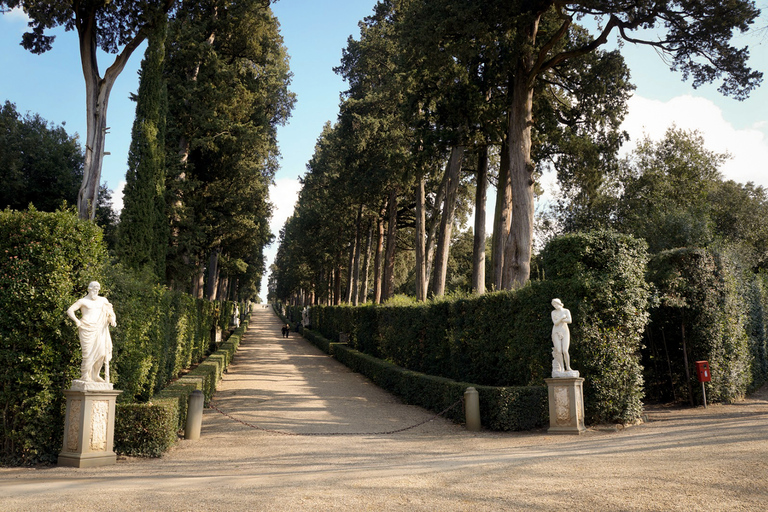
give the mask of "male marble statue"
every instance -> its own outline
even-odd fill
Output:
[[[94,281],[88,284],[88,294],[71,305],[67,311],[67,315],[74,321],[78,329],[82,352],[81,375],[80,380],[87,382],[109,383],[109,362],[112,356],[112,342],[109,330],[109,325],[116,326],[116,317],[111,303],[104,296],[99,296],[100,284]],[[104,369],[104,380],[99,376],[102,365]],[[82,317],[78,318],[75,314],[79,309]]]
[[[570,311],[564,307],[560,299],[556,298],[550,301],[554,309],[551,313],[551,317],[553,324],[552,332],[553,352],[553,366],[552,377],[565,377],[578,376],[578,372],[571,369],[570,364],[569,348],[570,342],[570,334],[568,326],[572,321],[572,317]]]

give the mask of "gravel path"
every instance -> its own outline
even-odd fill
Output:
[[[211,409],[205,410],[201,440],[182,440],[161,459],[121,458],[115,466],[87,469],[61,468],[0,468],[0,511],[155,510],[159,511],[418,510],[498,511],[503,510],[686,510],[766,510],[768,506],[768,393],[764,391],[738,404],[689,409],[649,408],[647,424],[624,429],[592,428],[582,436],[551,436],[543,430],[523,433],[471,432],[440,418],[397,434],[380,434],[426,421],[434,415],[417,407],[405,405],[293,334],[287,339],[280,337],[280,322],[268,309],[255,309],[250,328],[215,397],[217,407],[241,421],[234,421]]]

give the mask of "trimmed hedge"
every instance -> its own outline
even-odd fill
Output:
[[[573,313],[571,361],[586,379],[584,387],[586,420],[591,423],[612,422],[628,423],[639,418],[642,412],[643,382],[639,356],[642,334],[647,323],[650,288],[644,278],[647,259],[646,244],[629,236],[610,232],[592,232],[564,236],[550,242],[541,255],[542,267],[547,279],[531,282],[518,291],[489,293],[478,297],[440,300],[414,305],[316,306],[311,309],[312,326],[329,339],[336,341],[340,332],[349,333],[351,348],[410,370],[453,380],[487,386],[543,386],[545,378],[551,375],[551,299],[558,296]]]
[[[334,344],[334,357],[354,371],[362,374],[384,389],[402,398],[408,404],[417,405],[439,413],[462,398],[467,388],[472,386],[479,392],[481,421],[486,428],[499,431],[512,431],[528,430],[545,425],[548,420],[547,395],[547,387],[537,386],[498,387],[478,385],[425,374],[405,369],[357,351],[344,344]],[[464,412],[462,407],[455,407],[445,413],[445,417],[460,423],[464,421]]]
[[[3,418],[0,427],[0,462],[12,463],[54,462],[62,446],[65,408],[65,398],[62,392],[79,375],[80,351],[77,330],[65,313],[69,306],[84,295],[89,281],[96,280],[103,281],[106,252],[100,229],[92,223],[78,220],[75,212],[65,211],[46,213],[33,210],[20,211],[0,210],[0,338],[0,409]]]
[[[743,290],[744,284],[739,282],[739,273],[733,262],[720,253],[702,249],[679,249],[663,252],[653,258],[649,266],[649,279],[657,286],[660,298],[658,306],[652,310],[652,322],[647,332],[646,373],[651,398],[660,401],[685,400],[702,404],[701,387],[696,377],[695,360],[709,360],[712,380],[708,385],[707,398],[713,401],[733,401],[743,398],[753,382],[764,383],[765,353],[764,319],[753,315],[752,319],[756,324],[749,325],[749,297]],[[758,294],[753,300],[752,309],[760,307],[761,298]],[[686,354],[688,365],[688,378],[686,372],[685,359]],[[750,336],[749,326],[756,333]]]
[[[116,416],[114,438],[114,452],[132,456],[159,457],[176,442],[179,419],[179,409],[176,401],[172,399],[166,399],[144,404],[119,404],[116,409]]]
[[[248,327],[250,317],[246,317],[228,339],[222,343],[218,350],[195,368],[160,391],[146,404],[117,404],[115,434],[115,452],[135,456],[159,457],[176,442],[179,431],[183,431],[186,425],[189,396],[196,390],[202,390],[205,397],[205,404],[209,403],[224,372],[232,360],[242,338]]]

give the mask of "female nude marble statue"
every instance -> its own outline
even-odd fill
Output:
[[[571,373],[577,373],[572,370],[570,366],[570,357],[568,352],[570,343],[570,334],[568,326],[572,321],[571,314],[569,310],[563,307],[563,303],[557,297],[550,302],[555,309],[551,313],[551,318],[553,323],[552,334],[551,334],[553,345],[553,377],[560,376],[566,372]]]
[[[98,295],[100,284],[94,280],[88,286],[88,294],[74,303],[67,311],[67,315],[74,321],[77,327],[82,351],[81,376],[80,380],[87,382],[109,383],[109,362],[112,356],[112,342],[108,326],[116,326],[116,317],[111,303],[104,297]],[[104,367],[104,379],[99,376],[102,366]],[[82,313],[79,319],[75,314],[78,309]]]

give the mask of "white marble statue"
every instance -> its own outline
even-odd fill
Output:
[[[233,317],[231,323],[235,328],[238,328],[240,323],[240,318],[239,307],[237,302],[235,302],[234,310],[233,313]]]
[[[67,309],[67,314],[75,323],[78,329],[82,352],[81,377],[72,384],[74,389],[76,384],[87,385],[91,383],[106,384],[111,388],[109,381],[109,365],[112,355],[112,342],[108,326],[116,326],[116,317],[111,303],[104,297],[98,295],[100,284],[94,281],[88,284],[88,294],[74,303]],[[104,378],[99,377],[102,366],[104,367]],[[81,314],[79,319],[74,313],[79,310]]]
[[[552,378],[567,377],[579,377],[579,372],[571,369],[570,364],[569,348],[570,342],[570,335],[568,324],[572,323],[572,317],[570,311],[563,307],[563,303],[557,297],[550,302],[554,308],[551,314],[553,325],[552,331],[553,353]]]
[[[310,323],[309,316],[309,307],[305,306],[302,311],[302,323],[303,327],[307,327]]]

